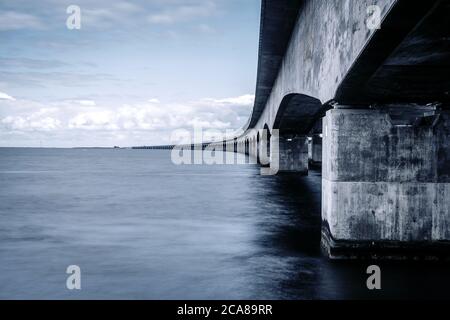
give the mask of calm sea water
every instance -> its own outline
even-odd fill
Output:
[[[312,171],[308,177],[290,176],[262,177],[256,165],[224,166],[175,166],[170,162],[170,151],[136,150],[26,149],[2,148],[0,152],[0,298],[5,299],[344,299],[367,298],[449,298],[450,273],[449,264],[382,263],[382,291],[369,292],[366,287],[366,269],[370,262],[331,262],[321,256],[319,248],[321,181],[320,172]],[[66,267],[77,264],[81,269],[81,291],[66,290]]]

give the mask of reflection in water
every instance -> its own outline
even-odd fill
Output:
[[[365,287],[367,262],[330,262],[320,254],[321,177],[319,171],[311,171],[309,176],[282,175],[270,177],[260,176],[258,166],[173,166],[168,151],[132,150],[63,150],[41,149],[0,149],[0,298],[126,299],[312,299],[399,298],[449,298],[447,288],[450,283],[448,265],[415,263],[379,263],[382,270],[382,292],[369,292]],[[65,289],[66,267],[72,264],[80,265],[82,272],[82,290],[76,293]]]
[[[283,263],[278,273],[274,274],[271,282],[276,285],[277,298],[289,299],[293,297],[303,299],[325,298],[329,293],[321,292],[318,286],[320,279],[320,233],[321,229],[320,206],[320,175],[316,172],[311,172],[309,177],[284,174],[263,179],[258,182],[253,190],[255,194],[253,199],[265,199],[262,214],[266,215],[266,219],[261,225],[261,231],[258,235],[258,246],[266,248],[267,252],[273,259]]]
[[[449,299],[450,278],[449,263],[394,261],[389,262],[371,261],[329,261],[320,253],[321,211],[321,172],[311,170],[308,177],[293,175],[282,175],[268,178],[259,185],[254,198],[264,198],[268,217],[268,222],[260,225],[265,232],[260,233],[259,245],[271,250],[270,254],[286,260],[282,273],[271,278],[272,287],[277,289],[278,294],[276,298],[289,299]],[[380,266],[382,271],[382,291],[369,291],[366,286],[367,275],[366,270],[370,264],[376,264]]]

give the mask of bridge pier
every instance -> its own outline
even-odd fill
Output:
[[[312,135],[311,148],[311,157],[310,161],[312,165],[320,165],[322,161],[322,138],[321,134],[314,134]]]
[[[245,154],[245,149],[244,142],[242,141],[238,141],[237,144],[237,153],[244,154]]]
[[[250,156],[254,157],[255,159],[257,156],[258,147],[257,145],[256,138],[251,138],[250,141],[249,148],[249,152]]]
[[[278,162],[271,160],[271,167],[275,162],[279,167],[271,169],[278,169],[279,173],[288,172],[298,173],[308,175],[308,153],[307,136],[305,135],[282,133],[281,130],[279,134],[273,134],[270,139],[270,158],[278,157]]]
[[[442,257],[449,252],[450,227],[450,113],[442,111],[432,112],[424,116],[419,120],[409,124],[395,125],[388,112],[375,110],[334,109],[327,112],[323,125],[323,170],[322,217],[323,223],[322,246],[331,258],[429,258]]]

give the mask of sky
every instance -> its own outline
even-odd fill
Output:
[[[131,1],[111,0],[1,0],[0,5],[0,147],[95,147],[155,145],[169,143],[174,130],[181,129],[191,130],[195,127],[220,130],[239,129],[247,122],[253,106],[256,78],[259,34],[260,0],[135,0]],[[65,23],[71,14],[66,12],[70,4],[80,7],[81,29],[68,29]]]

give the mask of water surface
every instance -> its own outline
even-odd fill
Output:
[[[2,148],[0,152],[0,298],[5,299],[346,299],[369,298],[450,298],[448,287],[450,283],[448,265],[424,263],[382,263],[382,291],[369,292],[366,287],[368,262],[331,263],[319,253],[321,180],[319,171],[311,171],[307,177],[285,175],[270,177],[260,176],[257,165],[223,166],[174,166],[170,160],[170,151],[90,149],[18,149]],[[66,290],[66,268],[70,265],[79,265],[82,273],[82,291]]]

